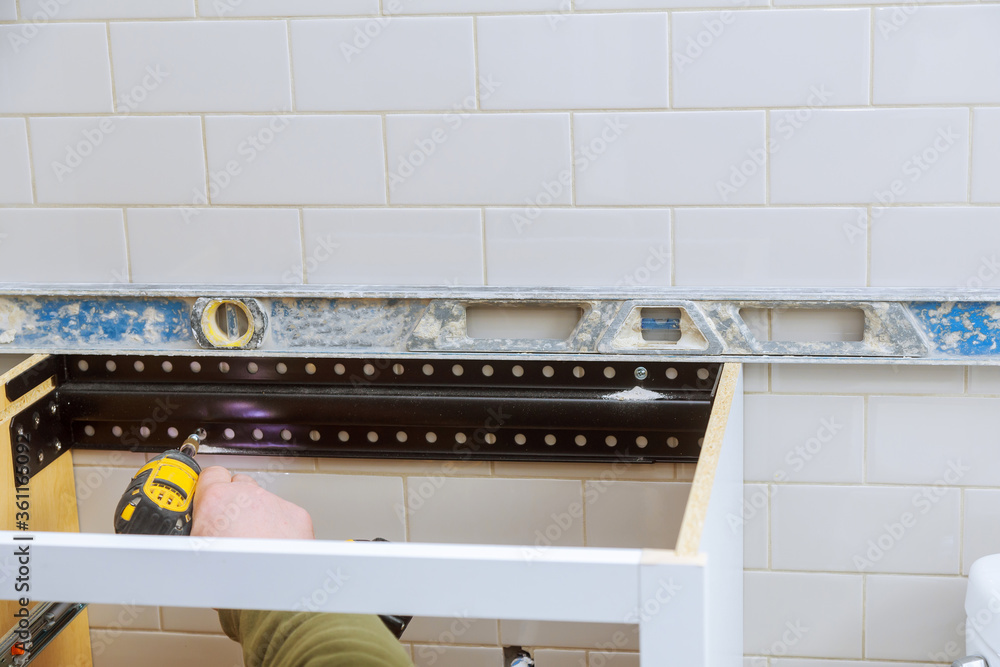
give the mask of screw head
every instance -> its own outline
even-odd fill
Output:
[[[39,452],[37,458],[38,458],[38,462],[41,463],[44,461],[44,452],[40,451]]]
[[[18,424],[16,428],[16,431],[17,435],[22,436],[25,434],[25,429],[23,425],[24,424]]]
[[[61,451],[62,447],[61,442],[59,439],[55,439],[53,443],[54,447],[56,451]]]
[[[634,374],[636,379],[642,381],[640,380],[645,380],[648,376],[648,372],[646,368],[640,366],[635,369]]]
[[[54,402],[50,402],[49,407],[50,413],[53,415],[57,414],[58,408],[57,404]]]

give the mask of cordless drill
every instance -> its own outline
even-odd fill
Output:
[[[126,489],[115,511],[114,527],[117,534],[175,535],[189,535],[192,529],[193,497],[201,469],[194,458],[206,435],[205,429],[200,429],[185,439],[179,449],[166,451],[152,459],[139,469]]]

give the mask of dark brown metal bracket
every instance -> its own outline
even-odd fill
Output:
[[[32,475],[66,448],[157,452],[178,446],[186,434],[199,427],[208,430],[206,444],[223,453],[323,457],[557,461],[696,462],[711,408],[721,364],[662,362],[440,358],[309,358],[69,355],[52,357],[48,368],[60,377],[57,391],[18,415],[11,423],[11,437],[27,438],[32,449]],[[25,390],[14,379],[7,386],[8,395]]]

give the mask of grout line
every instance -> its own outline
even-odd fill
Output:
[[[292,49],[292,39],[290,27],[290,20],[285,20],[286,26],[286,35],[288,54],[288,65],[290,88],[290,108],[292,112],[296,111],[296,92],[294,71]]]
[[[112,109],[111,113],[115,114],[119,113],[116,86],[115,73],[112,52],[112,42],[110,32],[110,22],[105,22],[106,30],[107,51],[109,62],[109,71],[112,99]]]
[[[306,248],[306,238],[304,224],[304,212],[303,208],[299,208],[298,211],[299,224],[300,244],[302,263],[301,272],[302,280],[302,284],[308,284]]]
[[[582,513],[581,515],[582,531],[582,537],[583,545],[586,547],[588,543],[587,536],[587,498],[586,487],[587,481],[583,479],[580,480]]]
[[[473,15],[473,44],[474,50],[473,54],[474,74],[475,96],[477,110],[481,109],[480,97],[479,64],[478,33],[478,18]]]
[[[969,395],[970,391],[970,367],[965,365],[964,370],[964,393]]]
[[[771,500],[772,488],[771,484],[765,484],[766,508],[767,513],[766,518],[766,549],[767,551],[766,556],[767,568],[771,571],[772,565],[772,557],[773,553],[772,542],[772,504]],[[746,524],[744,521],[744,531]]]
[[[133,281],[132,276],[132,262],[130,242],[128,221],[127,208],[122,208],[123,223],[123,227],[125,238],[126,266],[126,274],[127,282],[130,283]]]
[[[205,188],[204,197],[210,207],[212,205],[210,189],[210,170],[207,146],[207,124],[206,118],[203,114],[201,117],[200,115],[203,144],[205,175]],[[192,201],[192,207],[196,202]]]
[[[28,164],[30,185],[33,205],[38,205],[37,188],[36,183],[34,159],[34,152],[32,149],[32,139],[30,118],[25,117],[23,121],[25,125],[28,156]]]
[[[570,186],[571,192],[571,206],[576,206],[577,202],[576,184],[577,186],[575,159],[575,113],[569,113],[569,141],[570,163],[570,174],[571,182]]]
[[[383,148],[384,165],[385,175],[385,203],[377,206],[391,206],[390,194],[391,192],[390,183],[391,175],[389,169],[389,164],[387,138],[387,121],[386,114],[382,114],[380,118],[381,120],[381,125]]]

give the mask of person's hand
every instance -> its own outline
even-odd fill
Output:
[[[232,475],[226,468],[213,466],[204,470],[199,478],[194,497],[192,536],[205,537],[233,537],[313,539],[314,535],[311,517],[306,510],[260,487],[251,476],[240,474]]]

